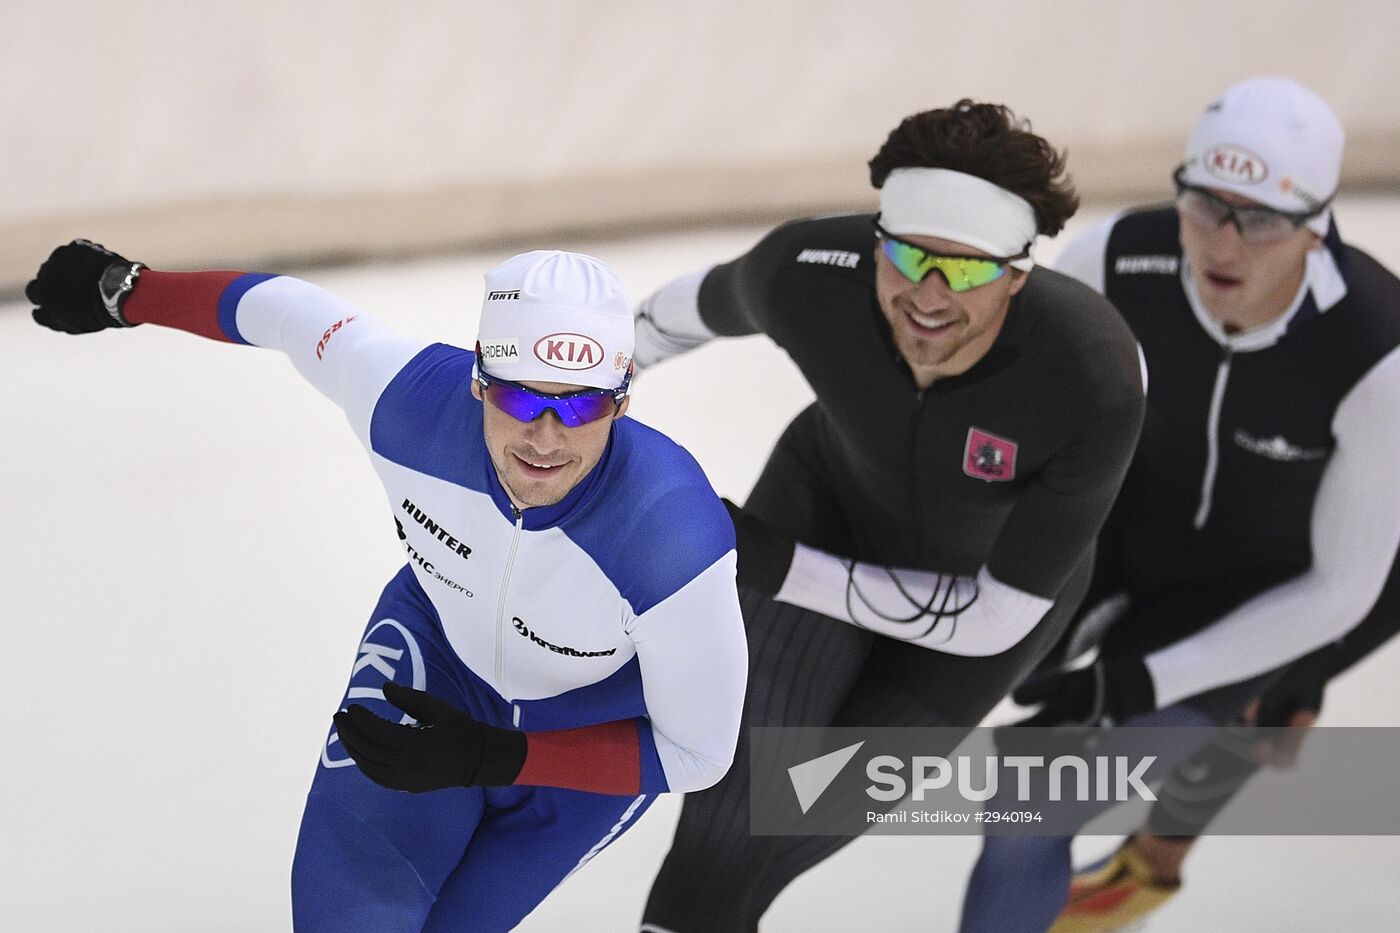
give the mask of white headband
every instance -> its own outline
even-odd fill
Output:
[[[1037,228],[1034,210],[1024,199],[982,178],[956,171],[934,168],[898,168],[889,174],[880,192],[880,225],[893,234],[931,236],[954,241],[996,256],[1008,256],[1020,254],[1035,239]],[[1024,271],[1033,268],[1034,261],[1028,257],[1009,264]]]

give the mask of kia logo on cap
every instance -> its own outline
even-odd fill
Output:
[[[1204,153],[1203,160],[1205,167],[1210,174],[1227,182],[1238,184],[1253,184],[1261,182],[1268,176],[1268,170],[1264,161],[1258,156],[1244,148],[1228,144],[1213,146]]]
[[[595,367],[604,360],[603,348],[599,342],[585,335],[565,332],[547,335],[534,342],[534,354],[541,362],[558,369],[578,371]]]

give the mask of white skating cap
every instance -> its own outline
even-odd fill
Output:
[[[1294,213],[1310,212],[1329,200],[1337,190],[1345,138],[1343,129],[1330,107],[1314,92],[1287,78],[1251,78],[1233,85],[1207,107],[1199,119],[1187,147],[1184,181],[1193,185],[1231,191],[1278,210]],[[1326,235],[1331,207],[1307,223],[1318,235]]]
[[[478,362],[488,374],[510,381],[539,381],[614,389],[623,383],[634,349],[634,320],[630,305],[617,277],[604,263],[590,256],[562,251],[533,251],[515,256],[487,272],[478,336],[482,356]]]

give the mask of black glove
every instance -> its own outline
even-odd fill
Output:
[[[33,317],[36,322],[51,329],[72,334],[92,333],[106,328],[130,326],[120,314],[120,308],[128,294],[120,289],[120,283],[134,264],[123,257],[87,240],[78,239],[55,249],[26,286],[25,295],[34,306]],[[120,267],[106,286],[116,304],[115,316],[103,303],[102,276],[113,266]]]
[[[1121,724],[1133,716],[1155,709],[1155,697],[1150,675],[1141,659],[1100,660],[1088,667],[1074,670],[1055,670],[1034,674],[1011,693],[1015,702],[1021,705],[1043,704],[1040,711],[1015,725],[1035,726]]]
[[[1267,688],[1261,696],[1254,724],[1263,727],[1290,727],[1295,713],[1308,712],[1316,715],[1321,713],[1325,690],[1335,662],[1335,654],[1329,646],[1304,657],[1291,665],[1279,679]]]
[[[417,720],[417,725],[406,725],[383,719],[357,704],[334,715],[340,742],[368,778],[385,787],[417,793],[459,786],[510,786],[524,765],[528,742],[523,732],[494,727],[476,720],[440,697],[390,682],[383,687],[386,699]]]
[[[778,592],[786,578],[793,559],[795,548],[795,542],[753,516],[728,499],[723,499],[735,528],[738,560],[737,583],[740,587],[754,590],[770,596]]]

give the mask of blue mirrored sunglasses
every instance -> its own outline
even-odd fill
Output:
[[[614,389],[594,388],[559,394],[542,393],[515,382],[498,378],[486,373],[480,362],[480,348],[478,344],[476,378],[484,399],[502,411],[519,421],[529,423],[543,415],[545,411],[553,411],[566,427],[574,427],[593,422],[615,413],[620,407],[628,392],[632,372],[630,366],[620,386]]]

